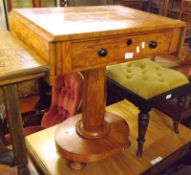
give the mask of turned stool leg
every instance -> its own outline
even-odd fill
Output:
[[[179,115],[175,116],[173,122],[173,126],[175,133],[179,134],[177,133],[179,133],[179,129],[178,126],[180,121],[181,121],[183,117],[180,113]],[[185,106],[186,102],[186,96],[181,96],[183,97],[178,98],[177,106],[183,108]]]
[[[174,118],[173,123],[173,128],[175,133],[179,134],[179,128],[178,127],[179,121],[176,121]]]
[[[190,115],[189,120],[188,127],[191,128],[191,117]]]
[[[143,146],[143,145],[145,141],[145,136],[147,129],[149,121],[149,117],[150,117],[148,113],[143,113],[142,110],[139,114],[138,125],[138,137],[137,142],[138,140],[138,145],[137,156],[140,157],[142,156]]]

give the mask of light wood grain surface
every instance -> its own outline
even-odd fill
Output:
[[[60,155],[57,151],[55,146],[54,135],[57,126],[55,126],[32,135],[26,137],[26,141],[28,150],[32,155],[33,158],[36,162],[46,174],[51,175],[106,175],[106,174],[113,175],[138,175],[149,169],[152,165],[150,161],[160,156],[164,159],[179,149],[185,144],[190,143],[191,139],[191,130],[180,124],[180,134],[173,133],[172,124],[172,120],[168,117],[162,113],[157,110],[152,110],[151,113],[150,123],[148,129],[146,137],[146,142],[144,148],[144,153],[141,159],[136,157],[137,142],[136,144],[137,132],[137,119],[138,109],[132,104],[125,100],[107,107],[107,111],[112,112],[120,116],[128,122],[130,129],[130,136],[131,146],[124,151],[120,154],[99,162],[89,164],[81,171],[77,172],[70,169],[67,165],[67,161],[63,158]]]
[[[11,16],[16,14],[33,24],[35,24],[41,31],[45,31],[51,36],[53,41],[60,40],[66,40],[95,37],[108,35],[130,33],[134,32],[158,30],[163,29],[166,24],[166,28],[182,27],[184,24],[180,21],[178,22],[175,20],[140,11],[126,7],[120,6],[96,6],[92,7],[81,7],[59,8],[51,8],[23,9],[19,9],[11,11]]]
[[[22,42],[15,38],[11,36],[12,35],[8,32],[0,32],[0,85],[7,84],[17,81],[16,79],[23,80],[34,79],[31,77],[36,76],[43,76],[44,72],[46,72],[47,71],[49,67],[46,62],[45,62],[35,53],[22,43]]]
[[[50,79],[54,79],[54,76],[58,74],[82,71],[106,66],[111,64],[115,64],[127,61],[124,54],[128,53],[133,55],[131,60],[160,54],[177,53],[181,47],[184,39],[183,32],[186,24],[183,22],[160,16],[121,6],[92,6],[90,7],[78,7],[56,8],[14,9],[9,16],[11,32],[15,34],[21,40],[40,55],[50,66]],[[99,48],[103,48],[107,50],[107,55],[101,58],[98,54]],[[153,49],[148,46],[151,41],[157,42],[157,47]],[[127,46],[127,39],[132,39],[133,43]],[[145,46],[141,46],[143,41]],[[139,51],[137,53],[137,47],[139,47]]]

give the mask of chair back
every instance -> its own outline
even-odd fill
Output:
[[[57,76],[55,83],[52,88],[52,98],[51,105],[49,110],[43,117],[41,123],[41,127],[43,128],[47,128],[59,123],[70,117],[75,114],[78,110],[81,102],[82,93],[83,85],[83,78],[81,74],[79,73],[73,73],[71,74],[61,75]]]

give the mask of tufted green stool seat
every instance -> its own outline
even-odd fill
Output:
[[[136,105],[140,110],[138,123],[139,127],[139,135],[137,140],[138,142],[138,150],[137,155],[141,157],[143,146],[145,139],[144,139],[146,132],[149,120],[149,112],[152,108],[161,103],[176,97],[180,97],[188,94],[191,89],[191,85],[189,81],[186,76],[179,72],[171,69],[165,68],[154,62],[148,59],[142,59],[140,60],[134,61],[116,65],[108,66],[106,70],[107,80],[108,96],[114,95],[120,96],[127,99]],[[178,124],[174,120],[174,130],[177,131]]]

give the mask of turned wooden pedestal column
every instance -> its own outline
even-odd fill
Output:
[[[82,104],[83,102],[82,109],[82,120],[79,121],[76,126],[76,130],[78,134],[85,138],[93,139],[97,138],[101,138],[105,136],[109,133],[110,127],[108,123],[104,121],[105,109],[105,68],[101,68],[99,69],[91,70],[86,72],[85,75],[85,82],[83,94],[83,99]]]
[[[127,123],[121,118],[116,115],[111,113],[105,112],[105,67],[88,71],[85,72],[85,80],[83,96],[82,112],[83,113],[68,119],[61,124],[56,131],[55,136],[56,143],[59,151],[66,159],[70,160],[75,163],[70,164],[71,168],[77,169],[84,166],[76,163],[77,162],[83,163],[90,162],[100,160],[111,156],[120,152],[124,148],[130,146],[129,137],[129,128]]]

